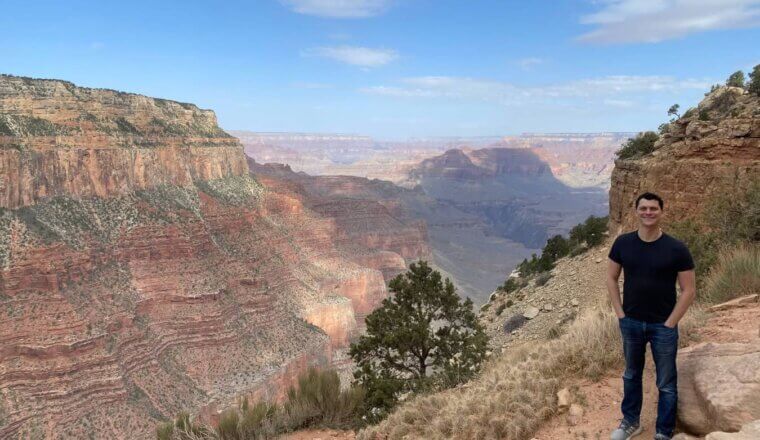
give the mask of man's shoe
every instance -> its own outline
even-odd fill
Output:
[[[630,424],[625,420],[622,420],[618,428],[611,433],[610,440],[628,440],[636,436],[642,432],[642,427],[638,423],[634,425]]]
[[[668,436],[664,434],[659,433],[655,435],[654,440],[671,440],[671,437]]]

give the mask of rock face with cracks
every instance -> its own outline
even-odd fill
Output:
[[[697,217],[704,210],[706,202],[717,193],[730,194],[746,190],[753,177],[760,175],[760,98],[735,87],[721,87],[708,95],[697,108],[670,124],[655,146],[656,150],[652,155],[637,159],[616,160],[612,175],[609,201],[610,233],[615,236],[622,232],[635,229],[637,222],[634,214],[633,205],[637,196],[646,191],[657,193],[665,200],[665,223]]]
[[[69,82],[0,76],[0,438],[152,438],[157,423],[182,411],[212,413],[245,396],[276,399],[309,365],[331,365],[333,358],[362,327],[362,318],[387,295],[384,276],[403,270],[404,258],[415,257],[413,248],[403,257],[383,243],[370,252],[341,237],[340,223],[311,209],[300,195],[281,187],[270,187],[250,173],[241,145],[217,126],[213,112],[182,103],[108,90],[79,88]]]

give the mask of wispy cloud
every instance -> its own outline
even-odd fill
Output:
[[[578,37],[580,41],[594,43],[635,43],[639,42],[652,43],[706,31],[723,29],[746,28],[760,26],[760,0],[603,0],[600,11],[581,17],[581,24],[596,25],[596,29]]]
[[[339,46],[335,47],[321,47],[309,49],[302,52],[302,56],[313,56],[327,58],[344,63],[365,68],[377,67],[385,65],[393,61],[398,58],[398,53],[391,49],[376,49],[364,47],[350,46]]]
[[[92,50],[99,50],[104,48],[105,47],[105,43],[98,41],[94,41],[89,44],[89,48]]]
[[[543,59],[535,57],[531,57],[529,58],[525,58],[521,59],[516,62],[518,66],[520,66],[524,70],[531,70],[535,66],[544,63]]]
[[[384,12],[391,5],[391,0],[281,0],[281,3],[288,7],[296,13],[333,18],[363,18],[375,16]]]
[[[586,79],[538,87],[525,87],[498,81],[461,77],[439,76],[427,76],[402,79],[398,85],[384,85],[362,88],[361,92],[370,94],[411,98],[448,98],[499,102],[507,105],[544,100],[556,102],[560,99],[590,99],[601,100],[607,105],[622,107],[635,105],[630,96],[644,93],[675,93],[691,90],[703,90],[709,87],[710,81],[691,79],[678,79],[667,76],[610,76]]]

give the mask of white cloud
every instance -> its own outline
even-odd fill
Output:
[[[362,18],[375,16],[381,14],[390,6],[391,0],[281,0],[282,3],[297,13],[332,18]]]
[[[302,53],[303,56],[314,56],[327,58],[348,64],[367,68],[374,67],[378,67],[389,63],[398,58],[398,53],[391,49],[375,49],[363,47],[351,46],[339,46],[335,47],[320,47],[307,50]]]
[[[534,57],[530,57],[532,58],[525,58],[521,59],[516,62],[523,70],[531,70],[532,68],[533,67],[543,63],[544,61],[543,59]]]
[[[678,79],[667,76],[624,76],[620,75],[585,79],[540,87],[525,87],[498,81],[461,77],[439,76],[414,77],[401,80],[399,85],[383,85],[359,89],[364,93],[388,96],[412,98],[449,98],[500,102],[504,104],[520,104],[528,102],[549,101],[558,104],[557,100],[568,99],[602,100],[605,104],[619,107],[634,106],[633,98],[642,93],[677,93],[690,90],[704,90],[710,87],[711,81],[691,79]]]
[[[598,43],[634,43],[638,42],[653,43],[669,39],[682,37],[690,34],[713,30],[756,27],[760,25],[760,0],[605,0],[600,11],[581,17],[581,24],[597,25],[596,29],[579,37],[579,41]]]

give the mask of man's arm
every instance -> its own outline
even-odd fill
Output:
[[[609,298],[614,311],[618,318],[623,318],[625,315],[623,311],[620,295],[620,291],[618,282],[622,266],[611,259],[608,259],[608,264],[606,282],[607,289]]]
[[[684,315],[696,296],[695,270],[688,270],[686,271],[678,272],[678,282],[681,290],[681,294],[674,308],[669,317],[665,322],[664,325],[671,328],[675,327]]]

